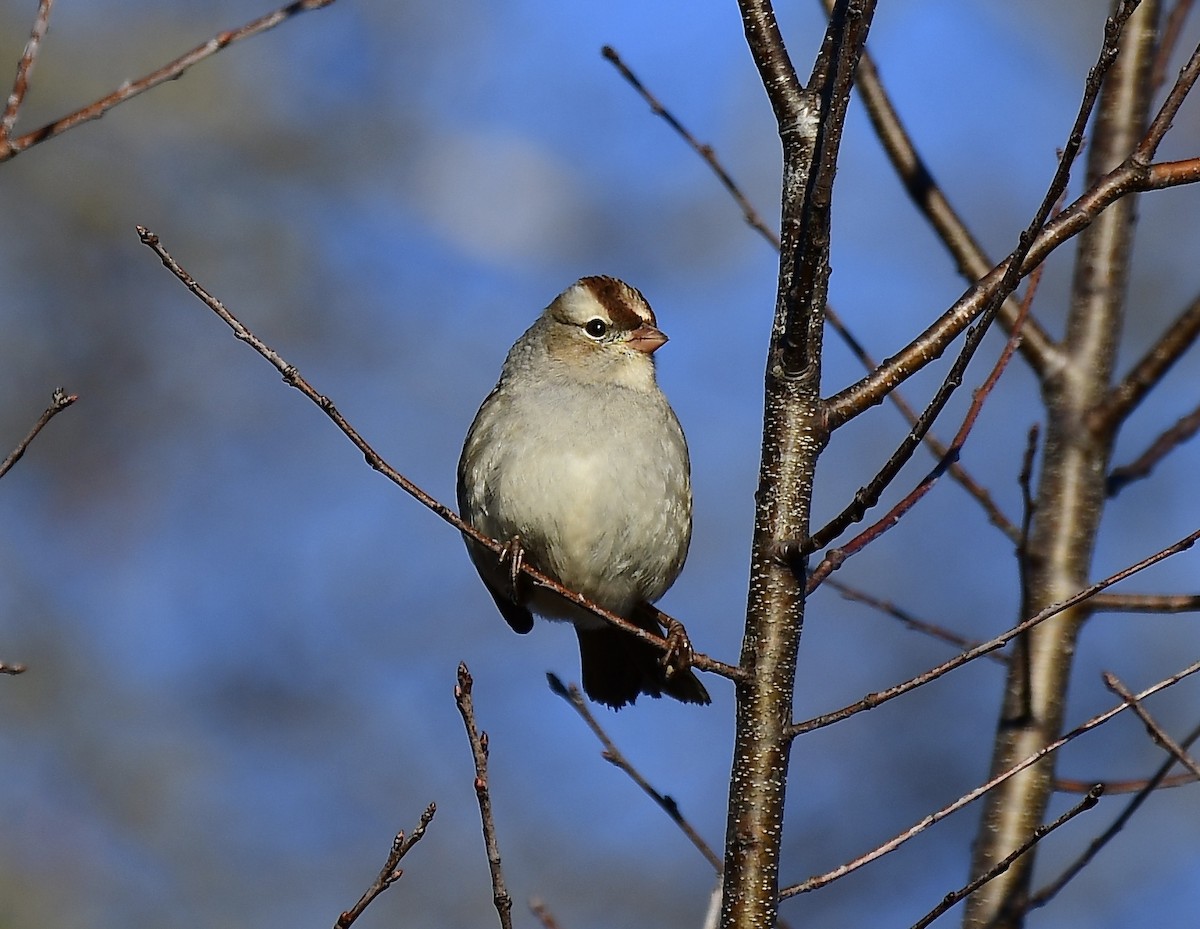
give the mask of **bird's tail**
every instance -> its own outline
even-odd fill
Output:
[[[661,653],[650,645],[614,627],[606,626],[599,628],[576,628],[580,648],[583,689],[592,700],[618,709],[627,704],[633,704],[639,695],[646,694],[656,698],[666,695],[684,703],[709,704],[711,699],[704,686],[691,669],[676,671],[668,677],[667,670],[660,661]]]

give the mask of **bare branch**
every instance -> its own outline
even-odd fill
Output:
[[[765,222],[736,182],[723,166],[711,145],[700,142],[644,84],[625,63],[614,48],[605,44],[601,50],[602,56],[614,66],[629,85],[642,97],[654,114],[662,118],[709,167],[741,210],[745,221],[777,250],[781,247],[778,234]]]
[[[369,466],[383,475],[444,521],[499,555],[506,550],[505,543],[487,537],[462,520],[453,510],[438,501],[389,465],[345,419],[329,398],[317,392],[293,365],[268,346],[179,265],[161,244],[157,236],[142,226],[137,226],[140,238],[160,259],[165,267],[225,323],[239,340],[245,342],[278,370],[287,384],[295,388],[320,408],[362,453]],[[592,612],[609,623],[664,652],[674,649],[669,639],[646,631],[563,586],[524,560],[520,569],[539,585]],[[691,666],[737,680],[744,675],[739,669],[698,653],[691,653]]]
[[[887,600],[880,599],[831,577],[824,584],[838,591],[845,599],[865,604],[886,615],[893,617],[910,629],[947,643],[964,650],[970,649],[980,646],[979,642],[970,640],[942,626],[918,618]],[[1007,664],[1008,656],[992,651],[983,656],[999,664]]]
[[[957,263],[960,274],[972,282],[984,277],[995,264],[986,254],[940,188],[904,126],[881,80],[869,50],[864,50],[855,78],[855,83],[868,116],[883,147],[911,199],[925,217]],[[1024,323],[1024,337],[1020,345],[1022,355],[1041,379],[1062,365],[1058,350],[1048,335],[1033,318]],[[1000,307],[999,320],[1010,333],[1019,312],[1019,302],[1011,294]],[[827,12],[832,12],[834,0],[821,0]]]
[[[1176,362],[1194,343],[1200,332],[1200,295],[1169,325],[1160,340],[1148,350],[1119,384],[1112,388],[1102,405],[1089,416],[1089,426],[1098,433],[1105,433],[1116,429],[1162,379]]]
[[[1006,368],[1021,338],[1023,324],[1028,315],[1041,275],[1040,267],[1033,274],[1018,316],[1004,347],[988,376],[974,393],[972,402],[944,458],[923,478],[921,482],[883,517],[844,546],[828,553],[806,579],[806,590],[809,594],[834,570],[893,526],[925,496],[960,452],[970,434],[986,400]],[[982,321],[969,334],[962,352],[924,413],[921,422],[868,485],[857,492],[849,506],[811,537],[808,548],[816,548],[828,543],[874,505],[915,449],[915,433],[926,421],[930,424],[953,390],[959,385],[966,366],[986,329]]]
[[[74,128],[83,123],[100,118],[112,108],[165,82],[178,78],[191,67],[234,43],[271,29],[297,14],[329,6],[335,0],[294,0],[294,1],[237,29],[223,32],[160,68],[133,81],[127,81],[111,93],[57,120],[14,139],[0,138],[0,163],[9,160],[29,148]]]
[[[39,4],[30,36],[18,65],[14,83],[4,111],[0,118],[0,150],[2,150],[11,133],[28,90],[33,69],[43,39],[48,28],[53,0],[39,0]]]
[[[1186,751],[1168,735],[1144,707],[1139,699],[1111,672],[1104,672],[1103,677],[1106,687],[1129,703],[1143,723],[1155,744],[1169,752],[1178,762],[1196,777],[1200,779],[1200,765],[1188,755]]]
[[[1151,86],[1156,90],[1162,86],[1165,80],[1170,58],[1177,45],[1187,18],[1193,4],[1192,0],[1177,0],[1167,17],[1165,24],[1162,28],[1151,77]]]
[[[816,890],[893,851],[931,826],[957,811],[1085,733],[1102,725],[1130,707],[1132,703],[1124,702],[1091,718],[995,776],[936,812],[928,815],[908,829],[869,852],[846,864],[827,872],[781,890],[780,899]],[[1196,662],[1173,675],[1153,685],[1135,696],[1135,700],[1142,700],[1171,686],[1200,670],[1200,662]]]
[[[1098,853],[1118,834],[1146,800],[1161,786],[1165,786],[1167,775],[1176,762],[1175,756],[1169,756],[1154,774],[1130,801],[1109,827],[1089,844],[1088,848],[1056,879],[1029,897],[1028,911],[1045,905],[1091,862]],[[1200,738],[1200,726],[1196,726],[1182,742],[1182,747],[1187,748]]]
[[[1152,783],[1150,779],[1122,780],[1084,780],[1072,778],[1056,778],[1054,788],[1057,793],[1085,793],[1098,783],[1103,787],[1106,795],[1136,793],[1147,789],[1147,785]],[[1153,784],[1152,790],[1174,788],[1196,783],[1198,779],[1190,774],[1181,774],[1164,778]]]
[[[58,387],[53,391],[51,403],[39,418],[25,438],[21,440],[13,451],[0,465],[0,479],[8,472],[24,454],[28,447],[50,420],[60,412],[77,401],[79,396],[66,394],[64,388]]]
[[[1121,30],[1137,3],[1125,2],[1106,26],[1105,40],[1096,64],[1089,73],[1080,109],[1039,215],[1026,231],[1033,239],[1023,243],[1004,261],[982,277],[942,317],[870,375],[827,400],[828,422],[831,430],[882,400],[886,392],[941,356],[952,340],[976,319],[983,319],[988,308],[1009,295],[1019,278],[1041,263],[1053,250],[1086,228],[1111,204],[1131,193],[1200,180],[1200,159],[1153,166],[1134,155],[1112,171],[1104,175],[1051,222],[1044,222],[1054,201],[1065,187],[1067,176],[1082,143],[1084,128],[1095,104],[1104,76],[1114,61]],[[1193,56],[1171,95],[1162,112],[1173,114],[1200,72],[1200,57]],[[1157,149],[1156,129],[1166,131],[1157,121],[1138,148]]]
[[[27,670],[27,666],[21,663],[14,664],[10,664],[0,661],[0,674],[13,676],[21,674]]]
[[[655,114],[661,117],[707,164],[741,209],[746,222],[763,236],[777,251],[780,247],[780,238],[763,220],[717,157],[711,145],[701,143],[648,89],[610,46],[602,48],[602,55],[614,65],[622,76],[639,94]],[[988,491],[967,472],[958,461],[948,464],[950,474],[984,510],[990,522],[1016,543],[1019,532],[994,501]],[[869,373],[879,365],[832,307],[827,304],[824,311],[826,320]],[[917,422],[918,416],[897,388],[887,396],[912,428]],[[949,449],[930,432],[923,435],[923,442],[937,459],[949,456]]]
[[[1017,849],[1000,861],[987,872],[970,881],[960,889],[949,894],[933,909],[926,916],[914,923],[910,929],[924,929],[959,902],[964,899],[980,887],[1002,874],[1019,858],[1048,835],[1080,814],[1095,807],[1104,791],[1103,784],[1097,784],[1092,786],[1081,801],[1051,823],[1040,826]]]
[[[463,719],[472,750],[476,774],[474,784],[480,812],[493,889],[493,898],[502,929],[512,929],[512,901],[505,884],[491,803],[487,774],[489,743],[487,733],[477,730],[472,697],[473,680],[465,663],[460,663],[457,672],[457,683],[454,691],[456,704]]]
[[[1200,428],[1200,405],[1184,416],[1156,438],[1146,450],[1133,461],[1110,472],[1105,489],[1109,497],[1115,496],[1122,491],[1127,484],[1148,477],[1156,466],[1177,447],[1191,438]]]
[[[1129,161],[1140,166],[1149,166],[1153,160],[1158,148],[1172,124],[1179,110],[1195,82],[1200,76],[1200,46],[1199,44],[1182,70],[1160,109],[1151,122],[1143,138],[1130,157]]]
[[[1200,611],[1200,595],[1179,594],[1175,595],[1131,594],[1101,594],[1094,598],[1089,605],[1094,612],[1148,613],[1155,614],[1169,614]]]
[[[793,737],[833,724],[859,712],[869,710],[942,676],[950,671],[1001,647],[1021,634],[1069,608],[1086,601],[1108,587],[1166,559],[1189,549],[1200,539],[1200,529],[1174,544],[1141,561],[1081,590],[1073,596],[1051,605],[1000,635],[971,649],[924,673],[885,690],[869,694],[861,700],[837,710],[793,725],[788,732]]]
[[[664,811],[715,870],[718,875],[723,872],[722,860],[705,841],[683,815],[674,799],[657,791],[623,755],[591,712],[578,688],[572,684],[569,688],[552,672],[547,674],[551,690],[571,706],[603,745],[602,757],[622,771],[650,798]]]
[[[386,861],[374,882],[351,909],[343,912],[334,925],[334,929],[348,929],[374,900],[400,878],[404,871],[399,867],[399,863],[413,846],[422,838],[427,827],[436,813],[436,803],[430,803],[420,818],[418,825],[408,837],[403,831],[397,833]]]
[[[544,902],[540,898],[534,897],[529,902],[529,907],[533,915],[537,918],[543,929],[560,929],[559,923],[555,919],[546,906]]]

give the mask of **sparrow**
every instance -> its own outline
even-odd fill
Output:
[[[509,562],[465,536],[471,559],[505,621],[519,634],[531,631],[534,615],[573,623],[578,638],[584,691],[595,701],[615,708],[634,703],[640,694],[667,695],[687,703],[709,704],[710,696],[690,668],[668,672],[658,650],[535,583],[515,567],[523,559],[567,587],[642,628],[660,633],[653,603],[663,596],[682,570],[693,530],[689,454],[681,425],[656,381],[654,354],[667,340],[642,293],[612,276],[588,276],[561,292],[509,350],[498,383],[482,404],[468,432],[458,466],[457,495],[461,517],[481,533],[506,544]]]

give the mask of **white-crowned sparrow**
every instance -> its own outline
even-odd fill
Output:
[[[659,631],[650,605],[665,593],[682,570],[690,541],[692,508],[688,450],[679,422],[656,382],[653,352],[667,341],[642,293],[620,280],[596,275],[583,278],[559,295],[509,351],[498,384],[484,401],[467,435],[458,470],[458,501],[462,518],[497,541],[513,540],[525,559],[564,585],[643,628]],[[467,539],[469,554],[508,625],[521,634],[531,631],[532,613],[573,622],[579,639],[584,690],[593,699],[616,708],[635,701],[639,694],[668,695],[684,702],[710,703],[709,695],[690,669],[667,674],[655,649],[520,575],[514,591],[514,573],[492,552]]]

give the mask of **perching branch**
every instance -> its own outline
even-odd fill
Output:
[[[142,241],[185,286],[230,327],[236,338],[250,346],[278,370],[287,384],[295,388],[320,408],[362,453],[368,465],[391,481],[440,518],[500,556],[506,544],[487,537],[465,522],[451,509],[438,501],[389,465],[347,421],[329,398],[317,392],[293,365],[268,346],[178,264],[161,244],[156,234],[138,225],[137,230]],[[519,568],[536,583],[592,612],[609,623],[665,652],[679,649],[665,638],[646,631],[563,586],[523,560]],[[739,669],[688,649],[689,665],[736,680],[742,675]]]

